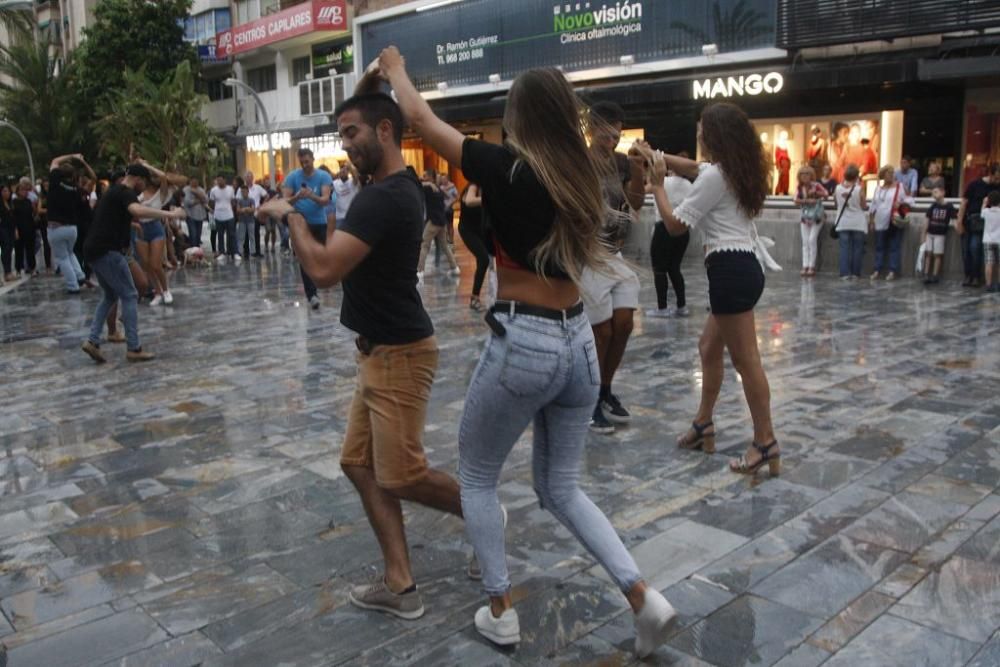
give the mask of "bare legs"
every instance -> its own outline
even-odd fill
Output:
[[[432,468],[422,480],[402,487],[382,488],[377,484],[373,470],[364,466],[344,465],[343,470],[359,492],[367,516],[379,543],[385,565],[385,581],[391,591],[400,592],[413,585],[413,581],[400,500],[407,500],[462,517],[459,485],[453,478]]]
[[[618,309],[613,311],[611,319],[592,327],[594,335],[601,376],[601,384],[606,387],[610,387],[623,358],[630,337],[634,326],[633,309]]]
[[[712,421],[712,416],[721,388],[724,373],[723,360],[723,351],[728,350],[735,369],[741,376],[744,393],[753,421],[755,442],[765,446],[775,440],[770,409],[770,391],[768,381],[762,365],[757,344],[753,310],[734,315],[709,315],[699,343],[702,369],[702,386],[701,401],[695,421],[702,424]],[[747,462],[751,465],[760,460],[761,456],[757,450],[751,447],[746,454]],[[774,447],[772,457],[777,453],[778,448]]]

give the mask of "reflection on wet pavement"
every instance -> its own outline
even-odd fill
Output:
[[[347,604],[347,586],[369,577],[381,563],[359,501],[337,462],[355,375],[353,337],[338,324],[339,293],[328,291],[318,314],[305,308],[295,263],[272,256],[246,265],[184,269],[175,278],[173,308],[140,307],[140,334],[159,359],[149,365],[127,365],[121,348],[106,346],[111,363],[98,369],[78,348],[97,296],[65,297],[55,278],[37,278],[0,296],[0,372],[5,378],[0,421],[0,642],[8,647],[11,667],[74,665],[632,665],[633,625],[625,601],[567,531],[538,506],[531,484],[528,437],[514,449],[500,495],[509,509],[508,554],[524,642],[514,651],[499,651],[477,636],[470,621],[483,596],[463,573],[469,550],[459,521],[419,507],[405,506],[412,558],[428,614],[413,623],[355,610]],[[1000,644],[1000,299],[949,284],[930,291],[911,281],[873,285],[772,274],[757,316],[759,344],[772,387],[774,416],[786,467],[781,479],[742,479],[726,471],[726,458],[743,450],[752,434],[738,379],[729,366],[717,415],[719,454],[678,451],[671,443],[693,417],[700,381],[696,342],[705,317],[706,282],[696,257],[687,262],[691,319],[646,321],[640,316],[615,390],[636,416],[613,436],[590,436],[583,463],[585,488],[611,519],[652,585],[664,591],[682,616],[675,633],[650,662],[673,665],[997,665]],[[462,248],[462,280],[429,274],[422,290],[443,348],[424,441],[432,465],[455,471],[458,418],[485,328],[466,306],[473,270]],[[643,300],[652,305],[651,277],[645,272]]]

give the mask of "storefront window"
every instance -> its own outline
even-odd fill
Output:
[[[991,165],[1000,162],[1000,112],[991,112],[978,106],[970,104],[967,109],[966,120],[966,135],[962,175],[961,193],[967,185],[987,174]]]
[[[760,139],[769,169],[769,194],[794,196],[797,170],[804,165],[810,165],[821,179],[824,167],[829,166],[836,181],[840,183],[849,164],[857,165],[869,191],[873,191],[880,166],[886,164],[898,165],[902,152],[902,127],[903,111],[878,111],[874,112],[836,116],[765,119],[751,119]]]

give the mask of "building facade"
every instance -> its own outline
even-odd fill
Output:
[[[302,145],[313,147],[319,162],[335,166],[346,159],[334,134],[336,128],[331,115],[336,105],[352,93],[355,80],[350,28],[351,10],[346,0],[281,1],[277,0],[240,0],[221,4],[228,7],[229,26],[220,25],[221,8],[206,8],[214,13],[214,30],[206,19],[204,30],[197,28],[197,43],[203,64],[203,78],[210,101],[202,113],[208,122],[225,136],[235,151],[237,171],[252,170],[257,178],[269,178],[268,125],[275,159],[276,181],[296,167],[295,150]],[[241,86],[226,82],[234,78],[254,91],[260,103]]]
[[[864,0],[714,0],[554,2],[550,0],[422,0],[385,7],[354,19],[357,73],[388,44],[399,45],[415,83],[442,117],[469,134],[499,140],[505,92],[518,72],[537,66],[559,66],[589,100],[614,100],[626,108],[628,137],[643,137],[664,151],[697,153],[696,128],[699,111],[708,103],[724,100],[740,103],[756,125],[772,166],[771,193],[786,193],[800,164],[830,165],[840,174],[850,161],[874,168],[912,156],[922,174],[933,160],[941,165],[952,195],[1000,158],[1000,59],[993,55],[1000,44],[1000,3],[920,0],[902,4],[879,3],[877,12]],[[406,148],[436,166],[453,169],[412,138]]]

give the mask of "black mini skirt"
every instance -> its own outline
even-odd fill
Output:
[[[753,309],[761,297],[765,282],[764,272],[755,254],[748,251],[733,251],[728,250],[713,252],[705,260],[709,285],[709,297],[711,313],[721,315],[729,315],[743,313]]]

